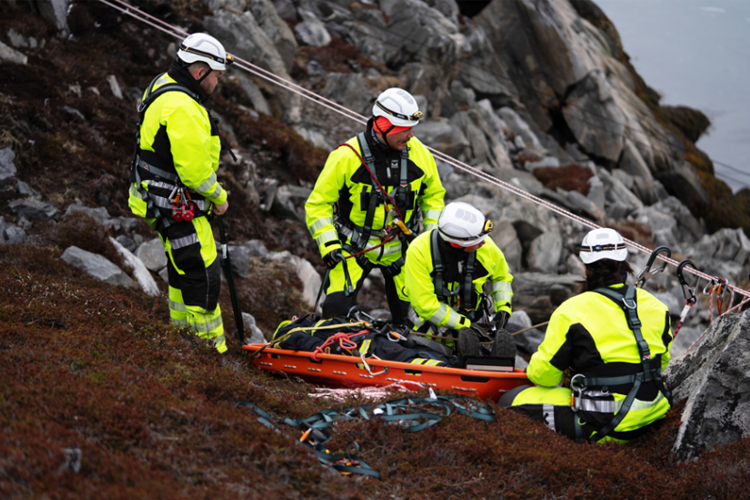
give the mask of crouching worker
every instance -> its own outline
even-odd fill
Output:
[[[409,316],[415,331],[423,333],[430,332],[436,335],[441,328],[446,332],[442,337],[459,337],[459,357],[480,356],[480,336],[471,328],[484,319],[502,328],[510,317],[512,293],[511,283],[513,278],[502,252],[488,236],[493,227],[492,223],[475,207],[463,202],[454,202],[447,205],[439,217],[438,228],[420,235],[411,243],[405,262],[406,292],[411,304]],[[485,312],[484,284],[488,286],[491,304]],[[508,335],[512,350],[511,357],[515,357],[515,344]],[[446,345],[453,347],[452,339],[442,339]],[[485,318],[488,311],[493,318]]]
[[[660,423],[671,406],[671,395],[662,380],[661,373],[670,360],[669,347],[672,340],[668,308],[650,293],[624,284],[627,276],[633,272],[626,259],[628,253],[621,235],[612,229],[603,228],[591,231],[584,237],[579,255],[586,268],[586,280],[580,284],[584,292],[567,300],[553,313],[543,342],[531,359],[527,371],[528,377],[537,387],[520,387],[505,394],[499,404],[543,422],[551,429],[578,440],[596,441],[603,439],[625,441],[637,438]],[[572,376],[569,387],[556,387],[563,379],[563,372],[569,369]]]

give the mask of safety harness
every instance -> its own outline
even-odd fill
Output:
[[[359,255],[365,253],[370,245],[370,239],[373,235],[373,223],[378,205],[382,203],[386,206],[394,205],[386,216],[386,222],[384,230],[375,235],[384,241],[379,245],[381,249],[378,259],[382,258],[385,248],[384,243],[395,237],[387,229],[389,216],[405,236],[417,231],[419,206],[414,207],[415,212],[409,221],[402,220],[408,208],[407,204],[411,187],[408,182],[408,147],[401,151],[400,155],[399,184],[390,198],[378,180],[375,171],[375,160],[364,133],[358,134],[357,138],[364,163],[373,182],[373,188],[370,194],[365,219],[363,226],[358,226],[351,221],[339,214],[336,226],[343,242],[343,249],[353,255]],[[404,252],[397,261],[382,269],[386,277],[398,275],[405,262]]]
[[[653,382],[672,406],[672,396],[662,380],[659,357],[652,359],[648,343],[644,340],[641,330],[642,324],[638,318],[637,309],[636,291],[634,287],[624,286],[625,294],[610,288],[598,288],[593,291],[610,299],[623,309],[629,327],[633,332],[639,352],[642,368],[638,373],[628,375],[600,377],[592,376],[586,376],[582,374],[575,375],[571,381],[572,399],[572,409],[575,413],[579,410],[586,410],[584,397],[586,393],[597,392],[596,389],[604,389],[605,394],[608,387],[630,384],[633,386],[617,412],[613,403],[611,408],[616,415],[610,422],[595,434],[590,437],[588,441],[597,441],[605,437],[619,425],[633,406],[637,394],[642,384]],[[577,440],[583,440],[583,431],[577,415],[574,419]]]
[[[472,293],[474,292],[473,281],[473,274],[475,269],[476,257],[476,252],[472,252],[468,254],[465,273],[463,283],[460,283],[456,290],[452,291],[445,286],[443,279],[445,270],[438,246],[439,242],[438,230],[431,230],[431,252],[434,275],[434,282],[435,292],[439,301],[448,304],[451,297],[457,297],[456,303],[460,313],[466,316],[473,321],[474,317],[474,310],[472,298]]]
[[[148,107],[159,97],[165,93],[172,91],[183,92],[203,107],[199,96],[186,86],[179,83],[168,83],[154,90],[155,83],[166,74],[160,74],[149,85],[142,101],[138,108],[139,118],[136,134],[136,143],[130,173],[130,182],[135,188],[140,198],[146,202],[147,210],[147,217],[153,216],[157,221],[157,227],[165,229],[174,222],[180,220],[180,217],[173,218],[176,203],[181,199],[184,207],[188,200],[187,209],[192,205],[196,208],[189,219],[205,215],[210,207],[210,202],[186,187],[181,181],[173,164],[169,164],[155,152],[141,149],[140,144],[140,132]],[[142,185],[142,177],[146,171],[152,179],[146,180],[150,188],[157,188],[154,190],[146,190]],[[162,196],[154,191],[169,192],[169,196]],[[206,110],[211,121],[210,113]]]

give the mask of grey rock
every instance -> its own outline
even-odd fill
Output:
[[[248,75],[243,72],[239,72],[235,75],[241,87],[253,104],[253,106],[257,111],[270,116],[271,114],[269,105],[259,88]]]
[[[686,326],[682,326],[670,346],[670,355],[672,356],[673,362],[687,353],[689,348],[690,350],[698,348],[703,340],[702,336],[704,329]],[[701,340],[696,343],[699,339]]]
[[[131,233],[137,227],[139,220],[135,218],[129,217],[117,217],[116,219],[122,231],[126,233]]]
[[[648,165],[631,139],[625,138],[622,152],[622,156],[618,164],[618,168],[632,176],[644,179],[651,179],[652,175]]]
[[[91,217],[100,224],[107,225],[111,218],[106,208],[102,207],[91,208],[76,203],[68,206],[64,215],[68,215],[72,213],[83,213]]]
[[[469,140],[464,133],[461,127],[446,119],[442,118],[436,120],[426,121],[414,128],[414,134],[425,144],[451,156],[456,155],[470,146]]]
[[[67,23],[67,17],[69,2],[69,0],[37,0],[35,3],[42,17],[56,26],[61,35],[66,36],[69,31]]]
[[[578,82],[568,95],[566,104],[563,108],[563,115],[568,126],[585,152],[615,162],[619,159],[624,146],[625,117],[617,104],[613,99],[611,86],[601,70],[597,68],[590,72],[585,78]]]
[[[551,286],[556,285],[564,286],[572,295],[576,288],[576,281],[580,280],[581,276],[570,274],[560,274],[562,275],[534,272],[514,273],[513,289],[515,294],[534,296],[542,296],[547,294]]]
[[[671,362],[665,374],[676,401],[687,399],[680,428],[672,450],[673,457],[679,461],[688,461],[707,451],[735,442],[750,434],[750,312],[722,315],[709,328],[701,345],[693,349],[682,359]]]
[[[268,342],[263,333],[257,326],[255,318],[250,314],[242,311],[242,316],[245,335],[245,344],[267,344]]]
[[[521,270],[523,248],[512,223],[506,219],[501,219],[495,223],[495,227],[490,236],[503,253],[506,261],[508,263],[511,273]]]
[[[81,249],[75,246],[71,246],[66,249],[61,257],[63,261],[72,266],[80,268],[90,275],[102,281],[115,285],[121,285],[132,288],[137,286],[135,282],[117,266],[104,257]]]
[[[515,135],[522,138],[524,145],[538,152],[545,152],[545,149],[542,145],[539,139],[534,133],[528,123],[515,111],[509,107],[503,107],[496,111],[498,115],[508,126]]]
[[[611,175],[618,180],[628,189],[632,190],[634,186],[634,176],[624,170],[618,168],[611,171]]]
[[[5,148],[0,151],[0,188],[9,180],[15,177],[17,173],[17,169],[14,163],[15,154],[11,148]]]
[[[158,286],[149,272],[141,260],[112,237],[108,237],[124,260],[126,264],[130,266],[133,270],[134,277],[145,293],[150,296],[158,296],[160,293]]]
[[[25,242],[27,236],[25,231],[21,228],[17,226],[11,224],[7,224],[4,228],[0,227],[0,243],[13,244],[21,244]]]
[[[656,172],[654,175],[664,186],[669,193],[677,198],[684,204],[693,211],[699,211],[707,209],[709,206],[708,198],[702,185],[700,178],[692,165],[685,161],[681,161],[673,165],[673,170],[663,171]]]
[[[288,251],[274,252],[269,253],[263,257],[263,261],[272,261],[276,262],[287,263],[298,276],[303,284],[302,296],[312,308],[315,304],[315,300],[322,283],[322,279],[310,262],[305,259],[292,254]]]
[[[107,79],[111,91],[114,96],[119,99],[123,99],[123,95],[122,90],[119,84],[115,75],[110,75]]]
[[[285,63],[273,42],[257,23],[251,12],[246,12],[241,15],[223,10],[218,10],[211,16],[204,17],[204,24],[212,34],[221,40],[226,50],[247,61],[265,69],[288,81],[293,81],[286,69]],[[293,94],[286,90],[277,90],[274,97],[284,114],[283,118],[286,123],[293,124],[300,123],[300,96]]]
[[[154,238],[145,242],[144,242],[137,248],[136,255],[143,263],[148,270],[158,273],[161,270],[167,266],[167,258],[165,250],[160,238]]]
[[[17,183],[17,190],[18,194],[24,197],[31,198],[39,200],[41,199],[41,195],[26,183],[22,181],[18,180]]]
[[[49,219],[57,214],[58,210],[51,205],[34,199],[20,199],[9,202],[9,206],[12,212],[20,217],[30,220],[45,220]]]
[[[242,278],[246,278],[249,272],[250,258],[250,251],[245,245],[228,245],[227,249],[230,258],[233,274]]]
[[[135,252],[137,248],[132,238],[125,235],[119,235],[115,240],[130,252]]]
[[[303,206],[310,194],[312,190],[307,188],[290,185],[282,185],[277,189],[273,204],[273,210],[275,214],[281,217],[304,222],[305,218]]]
[[[620,181],[613,176],[605,168],[598,168],[596,173],[603,183],[606,195],[606,201],[609,203],[620,203],[630,207],[639,208],[644,206],[643,202]]]
[[[525,162],[524,167],[527,171],[532,172],[538,168],[558,168],[560,165],[560,161],[556,157],[548,156],[538,161],[534,162]]]
[[[548,231],[533,240],[529,248],[526,258],[529,269],[533,271],[537,271],[548,272],[549,270],[556,269],[561,256],[562,248],[562,239],[558,231]]]
[[[331,41],[331,36],[326,29],[324,24],[313,14],[305,9],[298,9],[303,21],[295,26],[294,33],[298,41],[303,44],[318,47],[322,47],[328,45]]]
[[[251,240],[242,244],[248,249],[250,257],[261,257],[266,255],[269,253],[265,245],[262,241],[258,240]]]
[[[256,21],[273,43],[285,65],[287,72],[291,71],[297,46],[294,34],[287,23],[281,17],[270,0],[249,0],[249,7]]]
[[[28,61],[27,56],[20,52],[10,47],[2,42],[0,42],[0,61],[16,64],[26,65]]]

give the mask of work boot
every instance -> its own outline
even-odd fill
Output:
[[[461,328],[458,333],[458,348],[460,356],[462,362],[462,366],[465,366],[467,358],[481,356],[481,344],[477,333],[469,328]]]
[[[505,358],[515,358],[516,352],[516,342],[506,329],[502,328],[496,331],[492,352],[492,357]]]

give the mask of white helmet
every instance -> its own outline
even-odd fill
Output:
[[[417,102],[410,93],[400,88],[394,87],[386,90],[379,95],[373,107],[373,116],[377,117],[381,116],[385,116],[394,127],[412,127],[418,124],[420,120],[424,117],[423,113],[419,110]]]
[[[584,264],[589,264],[604,259],[610,259],[616,261],[623,261],[627,258],[628,252],[625,246],[623,237],[616,231],[610,228],[600,228],[591,231],[583,238],[579,255]]]
[[[225,64],[230,65],[234,62],[233,57],[227,54],[222,44],[215,38],[207,34],[201,33],[189,35],[181,44],[177,53],[178,58],[188,64],[200,61],[208,64],[211,69],[215,70],[224,71],[226,68]]]
[[[450,243],[463,247],[471,247],[483,242],[489,233],[493,228],[493,223],[488,219],[477,209],[471,205],[461,202],[452,202],[445,207],[440,216],[438,222],[438,230],[442,239]]]

